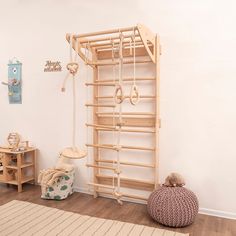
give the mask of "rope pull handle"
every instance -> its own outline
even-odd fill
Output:
[[[138,88],[136,84],[134,84],[131,89],[130,96],[130,103],[133,105],[139,104],[137,103],[140,101],[140,97]]]
[[[71,75],[72,74],[74,77],[77,72],[78,72],[79,66],[79,64],[75,62],[71,62],[67,64],[67,69]]]
[[[117,85],[117,87],[115,91],[114,99],[116,104],[121,104],[124,100],[124,95],[123,90],[121,85]]]

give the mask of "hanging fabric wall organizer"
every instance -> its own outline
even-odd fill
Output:
[[[2,82],[3,85],[7,85],[8,87],[8,91],[9,103],[12,104],[21,104],[22,102],[22,63],[18,60],[15,58],[11,59],[13,60],[9,60],[8,67],[8,82]]]

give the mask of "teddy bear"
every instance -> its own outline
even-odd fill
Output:
[[[170,187],[183,187],[185,185],[185,181],[183,177],[179,174],[177,173],[171,173],[165,180],[165,184],[164,182],[163,186]]]

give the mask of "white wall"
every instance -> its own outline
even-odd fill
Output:
[[[1,110],[0,141],[2,145],[8,133],[14,131],[21,133],[24,138],[32,141],[40,150],[39,161],[39,168],[46,168],[54,165],[57,155],[61,148],[70,144],[70,127],[71,93],[61,94],[60,87],[66,72],[58,73],[44,73],[43,69],[46,59],[59,60],[66,64],[68,56],[68,45],[65,40],[65,32],[87,32],[112,28],[129,26],[141,22],[160,34],[163,51],[161,59],[161,110],[162,124],[160,146],[160,175],[162,182],[170,171],[176,171],[183,174],[189,187],[198,195],[201,208],[209,213],[225,213],[235,217],[236,211],[235,169],[236,161],[235,137],[236,129],[236,110],[235,106],[236,96],[235,90],[236,82],[235,78],[236,72],[235,60],[236,48],[236,32],[235,23],[236,17],[233,6],[233,1],[215,1],[211,0],[189,1],[185,0],[173,1],[167,0],[111,1],[45,0],[38,1],[24,0],[8,0],[0,3],[0,80],[5,80],[7,76],[7,63],[9,59],[15,56],[23,62],[23,105],[8,105],[6,86],[0,86],[0,106]],[[85,166],[86,160],[76,161],[80,169],[77,184],[80,188],[85,188],[87,173]],[[79,114],[85,113],[84,104],[86,100],[84,82],[82,78],[78,83],[79,93]],[[79,145],[83,146],[85,142],[85,116],[79,116]],[[85,77],[85,72],[82,68],[81,78]]]

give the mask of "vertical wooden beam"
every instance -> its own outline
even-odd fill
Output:
[[[7,158],[5,153],[2,153],[2,158],[3,172],[3,180],[6,181],[7,181],[7,168],[6,167],[7,163],[6,158]]]
[[[155,93],[156,99],[155,110],[156,116],[155,127],[156,131],[155,136],[155,149],[154,163],[155,169],[154,167],[155,173],[154,175],[155,179],[155,188],[157,188],[159,183],[159,141],[159,137],[160,119],[160,103],[159,99],[160,95],[160,39],[158,35],[156,35],[155,40],[155,52],[156,60],[155,58],[156,64],[156,70],[155,72],[156,76],[156,80]]]
[[[36,164],[37,158],[36,160],[37,156],[37,150],[33,150],[35,151],[32,151],[32,155],[33,169],[34,183],[35,185],[37,182],[37,175]]]
[[[22,171],[21,167],[22,163],[22,155],[24,155],[20,153],[18,154],[17,155],[17,181],[16,179],[18,186],[18,192],[22,192],[22,182],[21,184],[22,178]]]
[[[93,104],[97,104],[98,102],[99,90],[99,86],[94,86],[93,89]],[[99,160],[99,149],[98,147],[96,148],[97,147],[93,148],[93,161],[94,165],[96,165],[98,160]],[[93,83],[97,83],[96,82],[99,78],[99,73],[98,66],[94,66],[93,69]],[[94,106],[93,109],[93,122],[94,124],[98,124],[98,114],[97,114],[99,107]],[[98,143],[99,136],[99,132],[94,126],[93,131],[93,143],[96,144]],[[98,183],[98,180],[97,175],[99,174],[100,170],[96,168],[94,168],[93,173],[93,181],[94,183]],[[96,50],[92,49],[92,60],[95,61],[97,60]],[[98,195],[98,187],[94,186],[94,197],[96,198]]]

